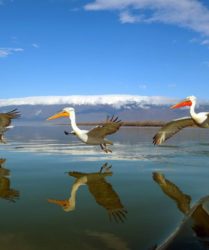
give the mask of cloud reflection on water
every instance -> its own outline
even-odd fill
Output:
[[[11,141],[2,148],[9,151],[24,152],[36,153],[54,155],[67,155],[72,156],[72,160],[83,160],[87,161],[106,160],[123,160],[140,160],[144,161],[155,160],[160,161],[165,160],[168,156],[168,154],[171,159],[175,152],[179,150],[178,148],[165,148],[164,151],[155,148],[147,143],[141,144],[134,144],[136,145],[129,144],[115,143],[113,152],[108,154],[104,153],[98,148],[94,146],[87,145],[77,142],[65,143],[61,143],[55,140],[32,140],[34,141],[20,142],[15,142]]]
[[[98,239],[106,245],[108,249],[119,250],[130,250],[130,249],[125,241],[117,236],[111,233],[104,232],[100,232],[88,231],[86,233],[87,235]]]

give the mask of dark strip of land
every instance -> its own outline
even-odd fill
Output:
[[[134,122],[122,122],[122,126],[133,127],[160,127],[166,124],[164,123],[166,122],[160,121],[134,121],[136,122],[132,121]],[[102,125],[106,123],[104,122],[81,122],[77,123],[77,125],[82,126],[93,126]]]

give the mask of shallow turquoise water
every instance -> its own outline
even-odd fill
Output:
[[[111,137],[115,142],[112,148],[113,154],[106,154],[101,152],[99,147],[82,145],[74,136],[65,136],[63,132],[64,128],[60,126],[27,127],[19,126],[10,131],[6,135],[9,142],[5,145],[0,145],[0,157],[6,161],[1,166],[11,172],[0,171],[0,210],[1,216],[0,241],[2,249],[33,249],[115,249],[119,250],[136,249],[152,249],[156,245],[161,249],[209,249],[202,243],[203,239],[198,230],[193,228],[194,224],[203,230],[201,226],[202,220],[208,223],[207,216],[190,216],[190,210],[201,198],[209,195],[209,131],[205,129],[186,129],[167,142],[164,146],[156,147],[152,146],[152,137],[158,128],[123,128],[116,134]],[[66,212],[59,205],[48,202],[48,199],[68,200],[78,178],[69,175],[68,172],[76,172],[89,180],[78,187],[76,191],[75,206],[74,210]],[[185,236],[181,233],[168,248],[159,246],[188,218],[189,224],[184,231],[188,232]],[[186,195],[190,196],[191,200],[188,204],[189,210],[183,211],[177,205],[183,206]],[[107,177],[99,173],[100,169],[105,163],[111,167],[107,172]],[[164,175],[164,182],[156,182],[153,178],[154,173]],[[110,222],[108,214],[108,205],[110,213],[117,214]],[[204,233],[204,242],[208,242],[209,233]],[[189,248],[184,247],[186,243],[190,244]],[[178,246],[174,245],[178,239]],[[206,231],[207,226],[203,226]]]

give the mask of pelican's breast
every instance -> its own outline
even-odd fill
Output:
[[[88,137],[87,132],[89,131],[85,132],[87,131],[82,131],[78,133],[76,133],[76,134],[80,140],[84,142],[85,143],[87,143],[88,139]]]
[[[209,127],[209,116],[208,116],[209,114],[204,112],[200,112],[202,113],[199,113],[195,116],[193,118],[198,125],[200,125],[200,127],[207,128]]]

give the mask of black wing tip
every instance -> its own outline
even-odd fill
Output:
[[[128,213],[126,209],[122,208],[123,209],[119,209],[115,211],[108,211],[109,217],[110,222],[115,221],[117,223],[123,223],[125,222],[127,213]]]
[[[156,145],[160,145],[161,143],[160,144],[160,139],[158,135],[157,134],[153,137],[153,141],[154,147]]]
[[[119,120],[118,116],[112,115],[112,116],[110,119],[109,116],[107,116],[106,121],[107,122],[120,123],[122,124],[122,122],[123,121]]]
[[[156,134],[153,138],[153,144],[156,145]]]
[[[12,119],[20,118],[21,116],[20,110],[19,112],[17,108],[14,109],[6,113],[11,116]]]

